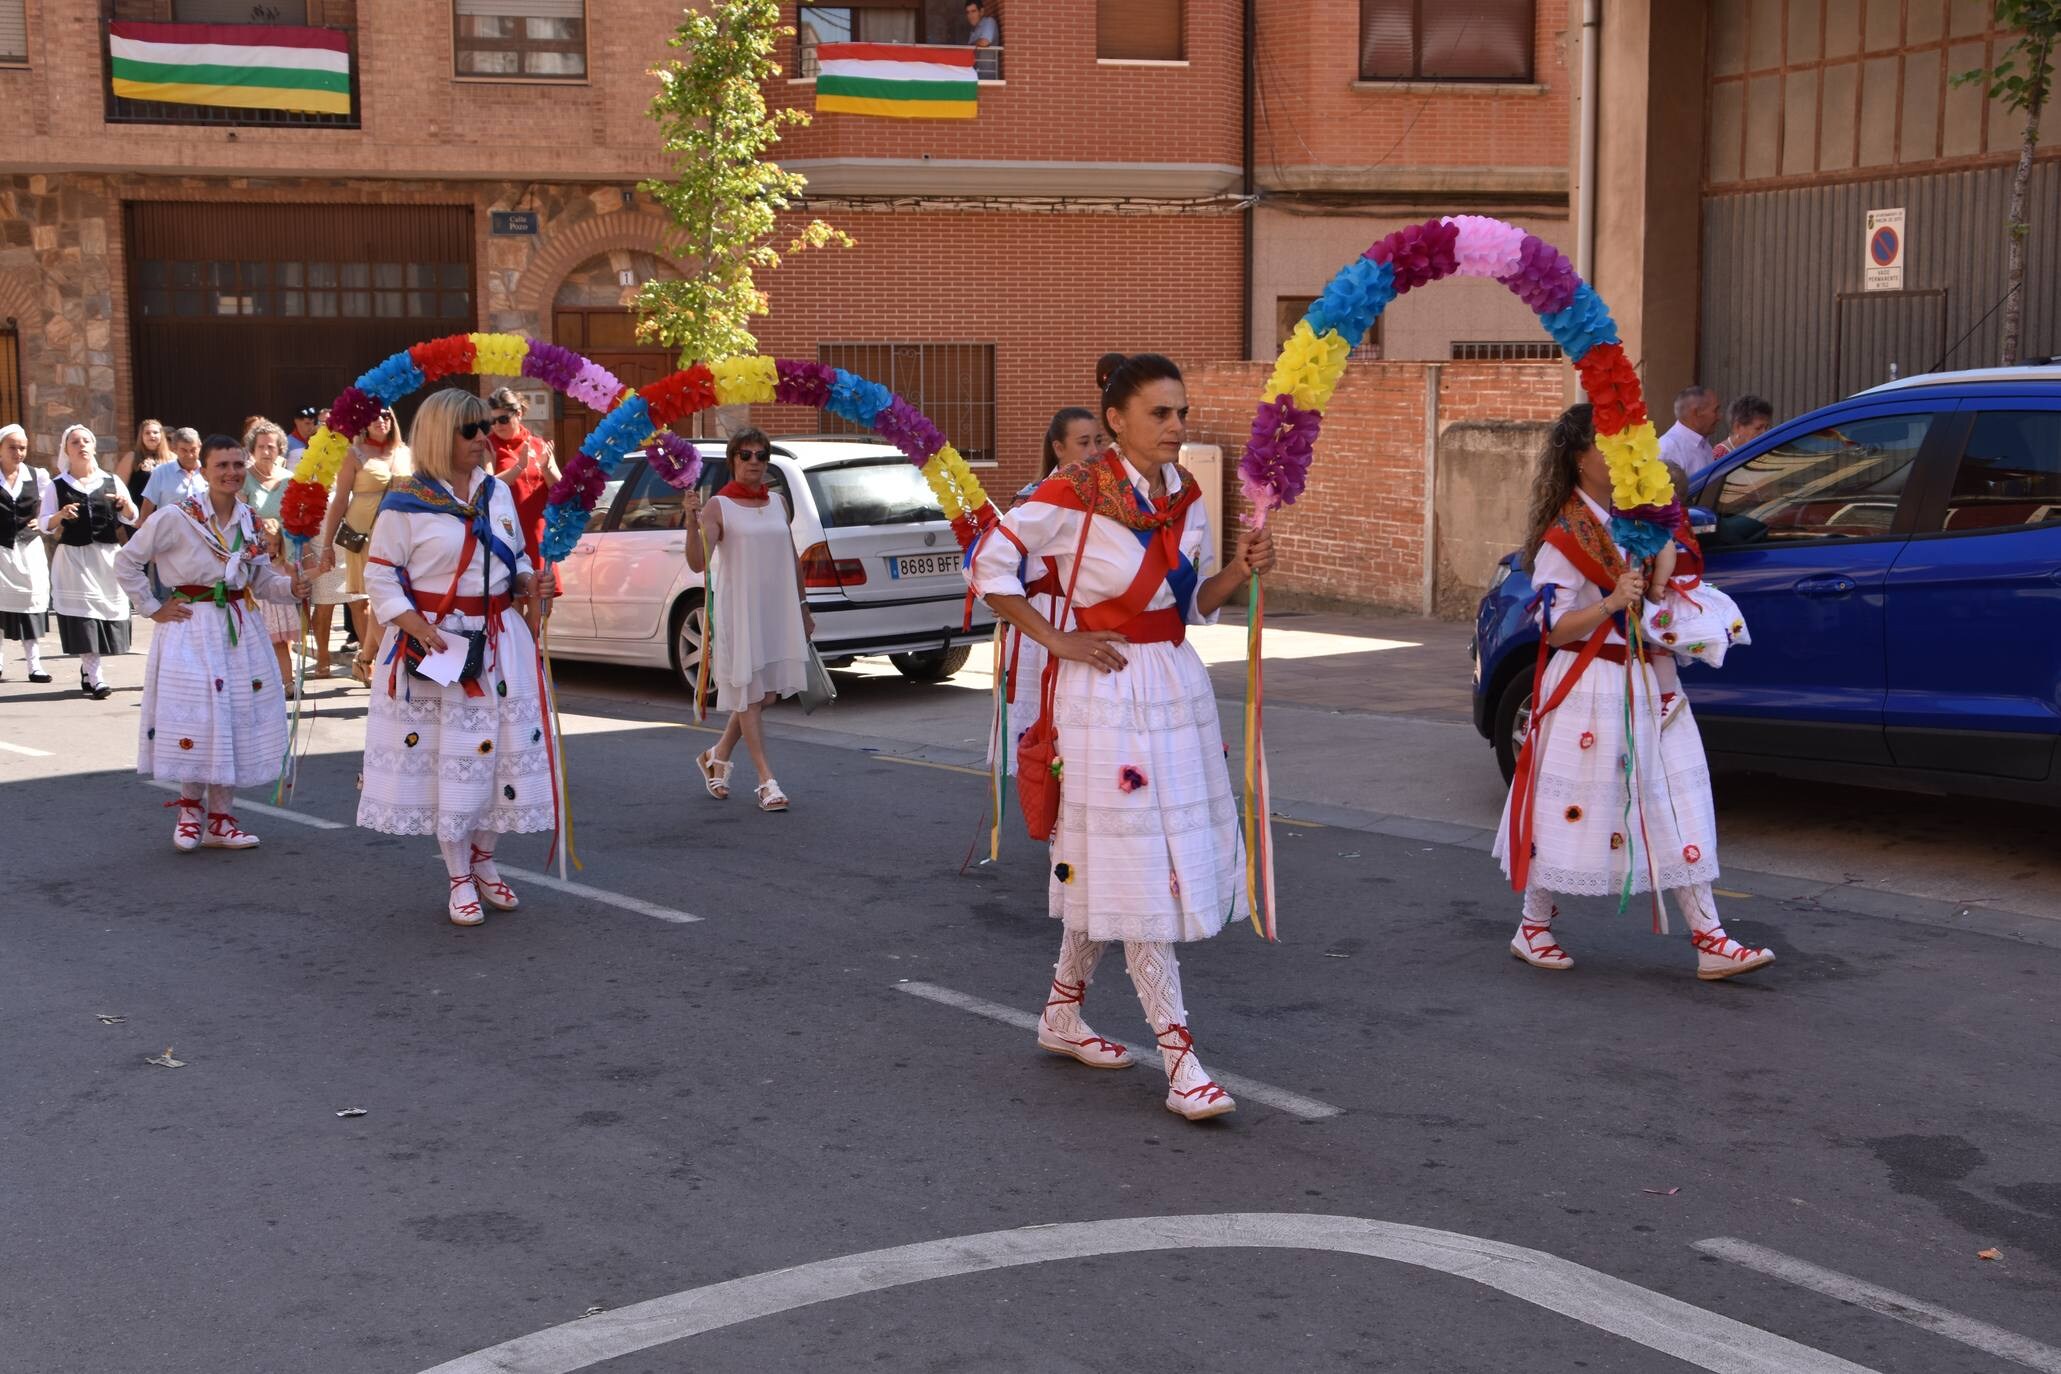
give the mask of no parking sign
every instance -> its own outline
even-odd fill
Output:
[[[1867,215],[1864,273],[1864,288],[1869,291],[1901,291],[1904,285],[1905,208],[1870,210]]]

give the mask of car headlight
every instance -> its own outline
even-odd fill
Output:
[[[1491,594],[1497,591],[1512,574],[1513,568],[1508,562],[1498,562],[1488,590]]]

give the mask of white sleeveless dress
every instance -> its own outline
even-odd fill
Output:
[[[795,554],[783,503],[776,498],[752,507],[719,495],[723,534],[713,552],[714,650],[711,671],[716,687],[716,709],[732,712],[750,706],[770,693],[782,697],[800,694],[807,681],[808,647],[800,607]]]

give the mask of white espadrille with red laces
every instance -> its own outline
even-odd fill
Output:
[[[1692,932],[1691,939],[1698,952],[1697,978],[1706,981],[1722,980],[1755,970],[1774,962],[1775,954],[1769,949],[1746,946],[1730,937],[1720,928],[1709,932]]]
[[[1551,925],[1523,921],[1509,946],[1514,956],[1535,967],[1557,971],[1572,968],[1572,957],[1554,941]]]
[[[176,819],[173,841],[175,848],[181,852],[190,852],[200,847],[202,826],[204,818],[204,807],[199,799],[181,797],[163,804],[168,808],[179,808],[179,814]]]
[[[493,853],[473,844],[470,848],[470,862],[479,897],[485,905],[499,911],[515,911],[520,905],[518,896],[501,878],[495,865]]]
[[[447,913],[452,924],[463,926],[477,926],[485,921],[474,876],[468,873],[448,878],[450,889],[447,905]]]
[[[1156,1040],[1168,1067],[1169,1090],[1165,1103],[1166,1109],[1191,1121],[1202,1120],[1234,1112],[1236,1104],[1226,1091],[1208,1076],[1193,1052],[1194,1041],[1187,1027],[1179,1024],[1169,1024]]]
[[[259,837],[241,829],[233,815],[226,813],[208,813],[208,826],[200,842],[202,847],[238,850],[256,847],[261,843]]]
[[[1073,1009],[1083,1005],[1086,983],[1067,983],[1055,979],[1051,986],[1054,994],[1040,1018],[1037,1035],[1038,1045],[1049,1052],[1066,1056],[1094,1068],[1121,1069],[1132,1067],[1136,1061],[1123,1045],[1093,1033]]]

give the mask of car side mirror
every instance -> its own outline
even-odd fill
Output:
[[[1704,508],[1691,506],[1688,512],[1688,516],[1692,533],[1698,536],[1713,534],[1717,527],[1717,520],[1713,511]]]

